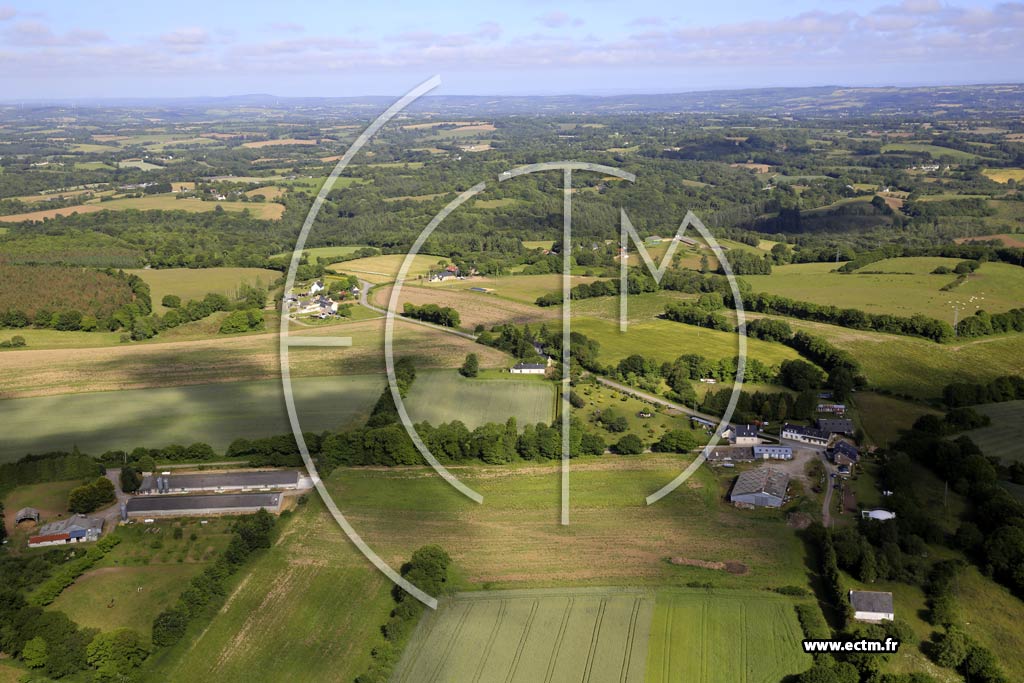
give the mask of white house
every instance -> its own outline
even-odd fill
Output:
[[[739,446],[752,446],[760,444],[761,440],[758,435],[758,431],[756,425],[730,425],[728,429],[723,432],[723,436],[729,439],[731,444]]]
[[[854,618],[859,621],[878,622],[885,620],[894,621],[894,609],[893,594],[889,592],[867,591],[860,591],[850,590],[849,599],[854,611]]]
[[[310,294],[316,294],[324,290],[325,288],[321,282],[317,281],[312,284],[309,290]]]
[[[789,424],[785,424],[782,428],[781,433],[781,438],[819,446],[827,446],[831,435],[827,432],[815,428]]]
[[[547,364],[529,363],[519,362],[510,369],[511,374],[535,374],[544,375],[547,369]]]

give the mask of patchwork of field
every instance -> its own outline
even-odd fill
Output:
[[[26,349],[5,351],[0,369],[0,399],[71,393],[137,389],[280,378],[280,347],[278,334],[270,333],[229,336],[217,335],[214,316],[190,325],[212,322],[213,328],[190,333],[188,324],[167,332],[153,342],[91,348],[43,350]],[[291,349],[289,359],[292,377],[349,376],[384,372],[384,318],[378,318],[348,321],[313,328],[296,326],[291,333],[300,336],[351,336],[353,346],[345,348],[304,347]],[[395,357],[411,357],[419,369],[460,368],[468,352],[477,353],[481,368],[508,368],[512,359],[502,352],[440,330],[400,320],[396,323],[393,344]]]
[[[1002,169],[986,169],[981,172],[995,182],[1006,183],[1012,180],[1019,182],[1024,181],[1024,169],[1018,168],[1006,168]]]
[[[290,433],[291,429],[284,406],[282,385],[279,379],[191,386],[83,393],[8,400],[0,402],[7,434],[0,444],[0,460],[12,461],[30,452],[38,453],[53,450],[71,450],[75,445],[84,452],[98,454],[111,449],[132,449],[138,446],[159,447],[174,443],[187,444],[201,440],[222,451],[235,438],[250,438]],[[356,425],[364,422],[387,381],[381,375],[293,379],[295,398],[303,430],[318,431]]]
[[[763,595],[719,592],[705,593],[671,591],[658,593],[648,649],[646,681],[652,683],[683,681],[698,683],[775,683],[807,669],[813,664],[811,656],[803,652],[801,643],[803,635],[791,601]]]
[[[551,293],[562,293],[562,274],[544,274],[542,275],[515,275],[495,277],[475,277],[465,280],[449,280],[429,285],[438,288],[467,289],[477,287],[486,289],[495,296],[533,305],[540,296]],[[570,278],[571,286],[592,282],[599,278],[574,275]]]
[[[837,266],[829,263],[800,264],[774,267],[772,275],[742,276],[752,285],[755,292],[762,292],[820,304],[860,309],[866,312],[909,316],[920,313],[952,323],[954,314],[950,301],[966,301],[972,297],[980,297],[975,302],[991,313],[1000,312],[1019,307],[1024,299],[1024,269],[1010,264],[989,262],[984,264],[962,284],[951,291],[940,291],[942,287],[954,281],[957,275],[900,274],[845,274],[830,272]],[[883,267],[904,271],[922,268],[921,259],[912,259],[907,268],[902,267],[903,259],[888,259]],[[865,270],[878,270],[878,264],[870,264]],[[973,314],[973,308],[966,312],[961,308],[961,315]]]
[[[165,313],[168,309],[162,306],[161,301],[165,295],[172,294],[180,297],[183,304],[190,299],[202,299],[207,293],[219,293],[234,299],[241,284],[255,285],[261,284],[263,288],[267,288],[282,277],[282,272],[267,269],[222,267],[201,269],[179,268],[157,269],[139,269],[125,271],[140,276],[150,287],[154,309],[159,313]]]
[[[868,391],[860,391],[852,398],[857,410],[856,417],[869,443],[881,447],[885,447],[899,438],[901,430],[908,430],[916,419],[926,414],[941,416],[941,412],[923,405]]]
[[[186,681],[215,680],[221,683],[249,683],[255,679],[351,682],[369,667],[371,650],[384,643],[380,630],[394,604],[390,595],[391,583],[371,566],[346,538],[315,495],[285,523],[275,546],[260,554],[231,591],[225,604],[209,624],[189,630],[180,644],[158,652],[146,665],[154,680]]]
[[[394,683],[430,681],[463,681],[496,682],[571,681],[643,683],[648,633],[654,607],[653,596],[647,592],[608,589],[560,590],[512,591],[465,593],[444,601],[437,611],[424,616],[391,679]]]
[[[938,344],[925,339],[855,330],[825,324],[786,319],[794,330],[805,330],[825,337],[835,345],[850,352],[859,361],[870,386],[923,399],[929,399],[941,396],[943,386],[952,382],[987,382],[999,376],[1024,373],[1024,338],[1016,334],[985,337],[961,343]]]
[[[487,328],[497,325],[509,323],[520,325],[554,319],[560,315],[560,308],[554,307],[542,308],[534,305],[502,298],[490,293],[471,291],[467,288],[446,287],[441,283],[420,284],[406,283],[402,287],[396,311],[400,312],[406,302],[418,305],[433,304],[444,307],[453,307],[459,312],[462,328],[472,329],[480,323]],[[388,308],[393,287],[376,287],[372,293],[373,304],[381,308]],[[475,279],[467,282],[477,283]],[[468,281],[458,281],[463,284]]]
[[[368,257],[333,264],[328,267],[334,270],[355,275],[362,279],[375,284],[387,283],[395,281],[407,255],[397,254]],[[432,270],[439,270],[450,262],[446,259],[431,255],[417,254],[405,275],[407,280],[411,280],[426,276]]]
[[[599,357],[603,363],[614,363],[630,355],[638,353],[662,362],[670,361],[684,354],[698,354],[714,360],[735,357],[738,353],[738,336],[733,333],[708,329],[660,319],[630,323],[626,333],[620,333],[617,322],[587,318],[572,319],[572,330],[579,332],[600,343]],[[783,345],[755,339],[747,339],[748,357],[757,359],[770,366],[779,364],[784,360],[800,358],[797,352]]]
[[[455,371],[431,371],[417,373],[417,377],[404,402],[411,418],[416,422],[425,420],[435,425],[459,419],[471,429],[488,422],[504,422],[510,417],[515,417],[519,426],[541,422],[550,424],[555,416],[555,384],[536,377],[492,379],[467,379]]]
[[[732,481],[701,467],[684,485],[654,505],[647,506],[645,498],[674,478],[689,464],[690,456],[602,456],[571,460],[570,525],[560,526],[560,464],[556,461],[523,462],[505,466],[449,465],[450,471],[485,498],[481,505],[470,500],[426,467],[336,469],[325,482],[340,508],[368,544],[395,568],[425,543],[438,543],[450,553],[465,580],[492,589],[574,586],[643,585],[683,585],[694,580],[730,588],[758,588],[805,583],[802,543],[778,511],[741,512],[724,504],[722,500]],[[671,564],[668,558],[685,558],[689,564]]]
[[[969,431],[965,433],[981,448],[985,455],[999,457],[1005,462],[1024,461],[1024,450],[1021,446],[1024,441],[1024,401],[1020,400],[974,406],[975,410],[990,417],[992,422],[989,426]]]
[[[248,209],[257,219],[274,220],[281,218],[285,208],[282,204],[271,203],[226,201],[214,202],[191,198],[177,199],[175,194],[166,194],[135,198],[116,199],[98,203],[91,203],[55,209],[50,209],[10,215],[0,216],[0,222],[40,221],[60,216],[65,216],[77,213],[89,213],[106,210],[124,210],[129,209],[144,210],[184,211],[193,213],[214,211],[218,207],[226,211],[240,212]]]
[[[927,153],[935,159],[946,157],[961,161],[968,161],[978,159],[979,155],[955,149],[925,143],[911,142],[905,142],[903,143],[890,143],[882,146],[882,152],[896,151],[897,152],[918,152]]]

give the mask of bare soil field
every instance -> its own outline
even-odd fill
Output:
[[[398,311],[406,302],[418,305],[433,303],[443,307],[453,307],[458,311],[464,328],[471,329],[480,323],[488,328],[503,323],[521,324],[538,322],[558,318],[561,308],[553,307],[545,308],[500,298],[492,294],[459,290],[428,285],[423,286],[406,284],[402,288],[398,305]],[[372,295],[374,305],[383,308],[388,308],[393,287],[388,286],[374,289]]]

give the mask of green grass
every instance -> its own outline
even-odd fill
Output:
[[[994,652],[1009,680],[1024,680],[1024,660],[1020,656],[1024,649],[1024,630],[1020,627],[1024,620],[1024,602],[990,579],[981,575],[977,568],[970,566],[962,573],[958,587],[957,597],[967,633]]]
[[[434,286],[461,289],[468,289],[472,287],[481,287],[493,290],[493,295],[515,301],[532,304],[542,295],[550,293],[560,293],[562,289],[562,274],[544,274],[542,275],[514,275],[495,277],[476,277],[466,280],[447,280]],[[592,282],[598,278],[572,275],[571,279],[572,287],[579,284]]]
[[[577,416],[591,425],[591,429],[602,436],[607,443],[611,444],[619,440],[623,435],[607,432],[598,421],[598,412],[603,413],[609,409],[626,418],[629,425],[628,431],[640,437],[646,446],[649,446],[671,429],[688,429],[692,426],[687,416],[674,416],[634,397],[627,396],[611,388],[596,384],[580,384],[573,390],[587,403],[584,407],[573,411]],[[653,417],[643,419],[637,414],[643,410],[651,412]],[[707,439],[707,435],[702,430],[698,434],[704,444]]]
[[[530,241],[525,239],[522,243],[525,249],[551,249],[554,244],[555,240],[536,240]]]
[[[925,414],[941,415],[940,411],[929,408],[920,404],[868,391],[860,391],[853,396],[852,402],[856,408],[856,418],[868,442],[879,447],[885,447],[896,440],[900,435],[900,431],[909,429],[916,419]]]
[[[947,157],[960,161],[967,161],[979,159],[979,155],[950,148],[925,143],[908,142],[904,143],[891,143],[887,144],[882,147],[882,152],[924,152],[936,159]]]
[[[650,507],[644,499],[677,476],[692,459],[688,456],[602,456],[571,460],[570,526],[560,526],[559,462],[521,462],[506,466],[450,465],[451,472],[484,497],[483,505],[473,503],[426,467],[336,470],[325,482],[344,514],[356,521],[361,536],[387,561],[396,567],[425,542],[438,543],[450,553],[468,585],[490,589],[574,586],[684,585],[694,579],[724,588],[758,588],[807,583],[802,544],[779,511],[738,511],[723,500],[733,478],[700,468],[682,487]],[[718,568],[669,564],[669,557],[743,565],[747,572],[737,575]]]
[[[138,275],[150,285],[152,301],[157,312],[164,313],[168,310],[160,304],[164,295],[173,294],[180,297],[183,304],[190,299],[201,299],[207,294],[212,292],[226,295],[233,300],[241,283],[253,285],[260,281],[265,288],[280,279],[281,273],[277,271],[257,268],[241,268],[225,267],[221,268],[193,269],[185,268],[127,270],[127,272]]]
[[[574,680],[639,683],[643,681],[648,634],[655,601],[650,593],[609,589],[554,590],[489,592],[482,594],[462,594],[443,602],[437,611],[424,616],[393,675],[393,683],[409,683],[428,680],[497,682],[510,681]]]
[[[801,648],[802,632],[790,600],[754,594],[715,592],[676,592],[658,593],[650,637],[646,677],[648,683],[683,681],[699,683],[774,683],[810,667],[812,660]]]
[[[225,211],[241,212],[248,210],[255,218],[268,220],[279,219],[284,211],[283,205],[271,202],[205,201],[194,198],[179,199],[173,194],[162,194],[136,198],[117,199],[104,202],[87,204],[86,206],[97,206],[105,210],[123,210],[128,209],[143,210],[183,211],[197,213],[215,211],[218,207]]]
[[[51,607],[64,612],[80,626],[108,631],[120,628],[132,628],[148,641],[151,631],[152,621],[159,613],[173,604],[190,579],[201,571],[201,565],[183,564],[124,567],[105,567],[92,570],[77,579],[73,585],[64,590]]]
[[[394,604],[390,595],[391,583],[362,557],[342,533],[314,495],[283,527],[277,544],[259,555],[236,581],[227,601],[210,623],[190,629],[182,643],[157,654],[146,666],[152,680],[200,681],[215,680],[219,683],[248,683],[255,680],[351,681],[369,667],[371,649],[384,643],[379,631]]]
[[[920,275],[930,275],[934,269],[940,266],[944,266],[952,270],[961,260],[955,258],[933,257],[902,257],[882,260],[869,264],[858,270],[863,271],[893,273],[910,273]],[[949,276],[937,276],[945,279],[935,281],[945,285]]]
[[[661,362],[670,361],[681,355],[691,353],[701,355],[713,360],[735,357],[738,353],[737,336],[733,333],[701,328],[671,321],[658,319],[630,324],[626,333],[621,333],[616,322],[586,318],[575,319],[571,322],[573,331],[579,332],[600,343],[599,357],[603,363],[614,363],[632,354],[638,353]],[[748,357],[757,359],[770,366],[780,364],[783,360],[800,358],[795,351],[782,345],[748,338]]]
[[[988,456],[997,456],[1006,463],[1024,460],[1024,452],[1021,448],[1024,438],[1024,401],[1005,402],[974,406],[975,410],[990,417],[992,422],[988,427],[972,430],[966,433],[982,450]]]
[[[367,245],[347,245],[345,246],[338,246],[309,248],[303,249],[303,253],[307,255],[310,262],[315,263],[316,259],[320,257],[327,258],[334,258],[351,254]],[[279,258],[283,257],[290,258],[293,252],[289,251],[273,255],[271,258]]]
[[[966,302],[972,297],[979,297],[968,310],[961,307],[961,315],[974,314],[973,306],[978,305],[991,313],[1002,312],[1019,306],[1024,297],[1024,269],[1005,263],[985,263],[964,283],[951,291],[940,291],[941,287],[955,280],[956,275],[901,274],[844,274],[829,272],[837,267],[829,262],[774,267],[772,275],[742,276],[752,285],[755,292],[762,292],[820,304],[859,309],[866,312],[909,316],[920,313],[952,323],[954,315],[953,300]],[[907,272],[923,270],[922,259],[910,259],[905,268],[902,263],[905,259],[887,259],[881,268]],[[878,264],[871,264],[863,269],[869,271],[879,270]]]
[[[40,523],[44,524],[68,513],[67,506],[68,496],[71,490],[83,483],[80,479],[19,486],[8,493],[3,500],[4,513],[3,520],[9,535],[9,542],[13,548],[20,550],[26,547],[28,537],[36,533],[37,526],[30,523],[24,523],[24,528],[20,528],[15,525],[15,515],[22,507],[33,507],[40,511],[41,518]]]
[[[132,449],[138,446],[161,447],[173,443],[207,442],[219,451],[235,439],[291,433],[283,402],[282,385],[278,379],[203,385],[71,394],[5,400],[1,402],[6,433],[0,444],[0,460],[13,461],[30,452],[36,453],[59,449],[70,450],[76,445],[84,452],[99,454],[110,449]],[[385,385],[384,377],[377,375],[355,376],[293,378],[294,391],[303,430],[319,431],[362,424]]]
[[[554,419],[555,383],[532,377],[519,378],[506,373],[504,379],[467,379],[455,371],[430,371],[419,373],[405,401],[407,410],[414,421],[427,420],[434,425],[459,419],[471,429],[487,422],[505,422],[509,417],[515,416],[520,427],[538,422],[549,423]]]
[[[69,349],[108,346],[118,344],[122,333],[118,332],[99,332],[61,331],[46,329],[24,328],[17,330],[6,330],[0,331],[0,339],[5,339],[16,334],[22,336],[26,341],[26,346],[19,350],[46,349]],[[0,349],[0,353],[18,353],[19,349]]]

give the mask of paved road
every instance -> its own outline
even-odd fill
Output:
[[[449,333],[472,341],[476,341],[477,335],[457,330],[449,327],[437,325],[424,321],[411,318],[396,316],[397,319]],[[382,308],[377,307],[370,303],[368,294],[374,285],[364,280],[360,280],[360,290],[359,303],[368,309],[383,315],[387,315],[387,310]]]

